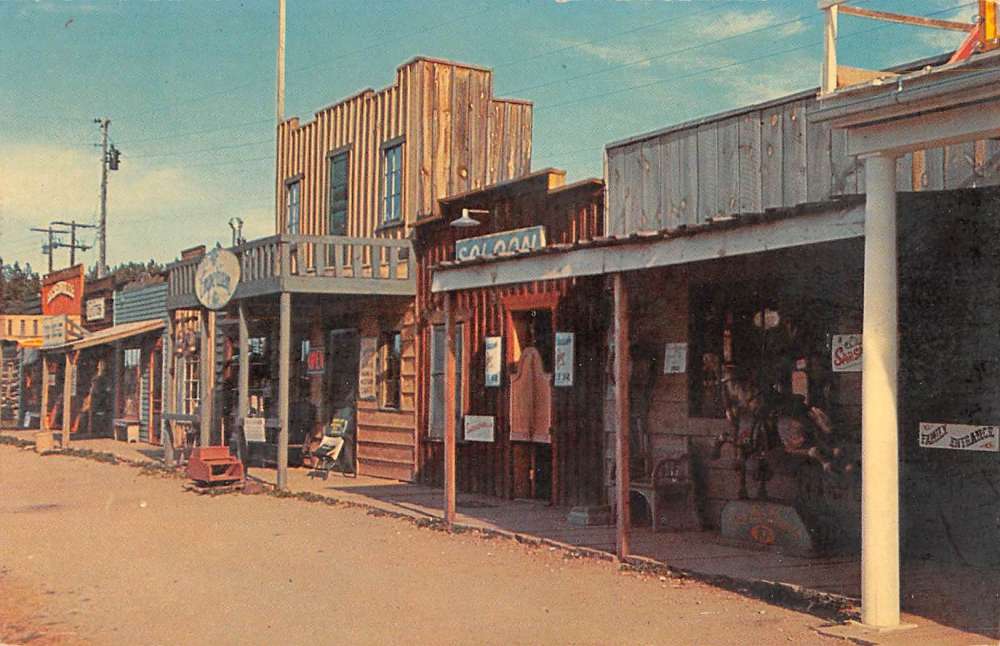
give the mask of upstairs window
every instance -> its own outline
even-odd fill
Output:
[[[342,152],[331,157],[329,169],[329,201],[328,224],[328,235],[339,236],[347,235],[348,182],[348,152]]]
[[[300,223],[300,181],[296,180],[288,183],[287,188],[286,221],[287,225],[286,230],[289,235],[298,235]]]
[[[402,142],[383,149],[383,167],[381,191],[382,195],[382,205],[381,224],[387,224],[394,223],[402,219],[401,199],[402,193]]]

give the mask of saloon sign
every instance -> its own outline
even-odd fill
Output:
[[[207,308],[215,310],[224,308],[229,302],[234,294],[240,279],[240,262],[232,252],[219,248],[215,248],[207,253],[200,262],[197,268],[195,276],[195,292],[199,302]]]
[[[497,256],[504,253],[533,251],[545,247],[545,230],[543,226],[531,227],[482,236],[468,238],[456,241],[455,246],[456,259],[461,261],[483,256]]]

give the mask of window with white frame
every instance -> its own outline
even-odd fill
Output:
[[[287,188],[286,219],[286,230],[289,235],[296,235],[299,233],[300,219],[300,180],[295,180],[288,183]]]
[[[382,200],[381,224],[389,224],[401,220],[402,216],[401,200],[402,196],[402,149],[403,145],[401,142],[383,149],[382,170],[382,184],[381,188]]]

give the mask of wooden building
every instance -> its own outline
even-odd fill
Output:
[[[605,374],[607,300],[601,280],[575,281],[571,279],[457,291],[453,303],[457,348],[457,489],[509,498],[535,498],[561,505],[591,505],[601,502],[602,425],[600,416],[592,413],[590,402],[600,401]],[[418,223],[416,239],[419,331],[418,406],[417,412],[420,446],[420,481],[440,485],[443,480],[444,404],[443,375],[446,314],[442,295],[431,293],[432,273],[462,264],[456,254],[456,242],[508,237],[512,240],[541,227],[540,245],[556,250],[599,235],[603,227],[603,182],[594,178],[566,185],[564,171],[545,169],[515,180],[503,182],[440,200],[440,215]],[[555,346],[557,335],[573,333],[575,353],[567,369],[573,374],[572,385],[552,382],[556,357],[568,356]],[[533,377],[525,373],[524,357],[532,347],[541,359],[541,374],[537,386],[546,393],[521,395],[515,384]],[[512,413],[532,410],[534,406],[545,406],[540,415],[550,423],[544,428],[530,429],[530,420],[514,420]],[[486,212],[474,215],[480,225],[458,229],[450,224],[460,216],[464,207]],[[465,422],[484,423],[493,429],[485,437],[474,433]],[[492,247],[476,258],[489,258]]]
[[[216,355],[199,375],[200,400],[194,405],[202,443],[209,442],[218,419],[232,419],[225,432],[215,431],[218,440],[239,425],[254,401],[254,414],[266,417],[268,444],[277,446],[288,440],[293,460],[306,453],[337,411],[347,406],[357,410],[357,469],[365,474],[412,481],[417,469],[416,412],[417,408],[415,316],[416,273],[410,234],[418,221],[438,215],[438,199],[522,175],[530,169],[532,104],[492,97],[492,73],[487,69],[420,56],[398,67],[394,84],[378,91],[368,89],[316,112],[308,123],[293,117],[278,126],[275,236],[234,246],[241,273],[230,308],[210,312],[196,299],[194,276],[202,257],[194,253],[169,267],[168,308],[194,318],[200,334],[228,338],[223,342],[207,339],[199,346]],[[284,481],[285,452],[275,448],[280,481]],[[224,409],[211,414],[210,405]]]
[[[775,456],[765,480],[768,500],[796,508],[809,524],[816,545],[859,550],[862,491],[857,467],[862,445],[860,361],[845,369],[835,361],[837,344],[862,333],[865,217],[865,178],[843,132],[814,117],[818,104],[813,90],[623,140],[606,146],[607,236],[565,251],[495,259],[435,273],[431,291],[443,295],[533,282],[539,284],[611,275],[615,285],[614,324],[616,347],[629,349],[615,357],[616,387],[607,390],[605,447],[616,446],[617,478],[607,469],[608,496],[621,509],[619,553],[628,553],[629,509],[649,513],[630,481],[650,478],[634,466],[656,464],[660,455],[680,444],[691,451],[701,514],[708,527],[721,527],[726,506],[745,497],[730,444],[715,454],[716,442],[733,428],[726,417],[725,386],[734,372],[819,408],[831,418],[838,458],[823,461],[788,449]],[[894,160],[901,218],[911,250],[919,239],[929,253],[950,255],[946,239],[965,249],[988,222],[996,192],[976,187],[1000,184],[996,139],[983,139],[903,152]],[[947,556],[949,521],[928,515],[915,488],[904,494],[904,509],[930,540],[913,540],[910,545],[935,545],[934,554]],[[995,399],[971,385],[944,422],[977,426],[995,424]],[[953,460],[953,453],[910,448],[916,474],[954,463],[955,474],[985,464],[995,482],[995,453]],[[901,318],[924,330],[934,322],[924,318],[918,293],[901,295]],[[964,275],[987,277],[996,268],[977,255],[953,259]],[[936,305],[942,312],[957,304],[965,312],[977,279],[970,279]],[[991,558],[978,540],[982,526],[965,522],[961,541],[982,560]],[[900,259],[900,278],[927,280],[917,253]],[[987,325],[979,321],[968,330],[970,344],[996,344]],[[903,334],[901,358],[917,359],[918,337]],[[905,411],[907,442],[914,443],[918,427],[916,408]],[[926,369],[909,362],[902,374],[926,377]],[[964,494],[954,493],[941,505],[961,507]],[[972,365],[959,360],[955,372],[972,378]],[[934,210],[955,219],[935,226]],[[926,393],[924,385],[907,380],[912,393]],[[750,478],[749,497],[755,497],[759,483]],[[982,363],[987,384],[995,377]],[[630,452],[646,453],[639,461]]]

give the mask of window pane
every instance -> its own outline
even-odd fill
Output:
[[[348,153],[341,153],[331,159],[330,172],[329,215],[328,227],[329,235],[346,235],[347,221],[348,182],[347,178],[348,170]]]
[[[401,218],[402,168],[402,143],[390,148],[385,149],[383,155],[383,174],[381,179],[382,201],[382,222],[390,222]]]
[[[288,233],[294,235],[299,233],[299,214],[300,192],[300,183],[297,181],[288,185],[287,208],[287,229]]]

